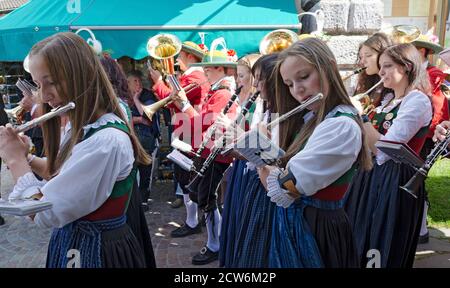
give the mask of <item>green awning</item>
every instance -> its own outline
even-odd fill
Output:
[[[0,61],[21,61],[34,43],[58,31],[75,31],[80,28],[85,27],[90,28],[102,43],[104,50],[112,50],[115,59],[126,55],[137,60],[147,56],[146,43],[150,37],[160,33],[167,33],[176,34],[182,41],[189,40],[200,43],[199,32],[205,32],[205,44],[209,45],[216,37],[225,37],[229,49],[235,49],[240,56],[257,51],[260,40],[269,31],[280,28],[285,28],[297,30],[299,27],[294,0],[263,1],[257,0],[194,0],[148,1],[96,0],[32,0],[28,3],[0,20]]]

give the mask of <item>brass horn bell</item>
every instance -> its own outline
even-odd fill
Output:
[[[264,36],[260,43],[259,48],[260,54],[265,55],[281,51],[287,48],[297,41],[299,40],[298,35],[294,32],[290,30],[284,29],[279,29],[270,32]]]
[[[384,33],[392,37],[393,41],[397,43],[410,43],[418,39],[421,34],[421,33],[420,29],[416,26],[412,25],[397,25],[393,26],[383,30]]]

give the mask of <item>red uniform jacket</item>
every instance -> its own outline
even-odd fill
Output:
[[[182,74],[179,80],[182,87],[185,87],[193,83],[200,84],[200,86],[195,88],[186,95],[192,106],[201,105],[203,102],[210,89],[210,85],[207,80],[206,76],[201,68],[189,68],[186,72]],[[163,99],[171,95],[172,89],[166,86],[162,81],[158,81],[153,87],[154,92],[158,98]],[[175,104],[171,104],[167,106],[172,109],[176,113],[182,113]],[[176,130],[182,124],[174,119],[173,123],[175,123],[174,130]]]
[[[209,91],[201,110],[201,111],[198,115],[194,114],[190,114],[193,129],[192,133],[193,136],[192,147],[197,150],[202,141],[206,131],[215,121],[218,116],[223,110],[229,101],[232,95],[230,91],[227,89],[222,88],[214,91]],[[227,115],[230,119],[234,119],[236,115],[237,104],[235,102],[228,111]],[[202,158],[207,158],[210,153],[210,149],[214,143],[213,141],[209,141],[202,153]],[[232,163],[232,157],[225,157],[220,155],[214,160],[221,163]]]
[[[445,96],[440,89],[440,86],[445,79],[445,74],[439,69],[433,66],[428,66],[427,69],[432,90],[432,98],[433,116],[427,137],[428,138],[432,138],[435,130],[436,125],[440,123],[445,120],[449,120],[449,111],[448,102]]]

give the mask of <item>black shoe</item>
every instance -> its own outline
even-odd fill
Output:
[[[427,234],[421,235],[419,237],[418,244],[425,244],[429,242],[429,232],[425,233]]]
[[[199,224],[195,227],[193,228],[189,227],[185,222],[182,226],[176,229],[171,232],[171,237],[173,238],[177,238],[184,237],[189,235],[201,233],[202,232],[201,225]]]
[[[176,199],[172,202],[170,204],[171,207],[174,208],[178,208],[184,205],[184,202],[182,198],[178,198]]]
[[[5,224],[5,220],[4,219],[1,215],[0,217],[0,226]]]
[[[192,264],[195,265],[204,265],[212,262],[219,259],[218,258],[219,253],[218,251],[216,252],[211,251],[208,247],[204,246],[200,251],[199,253],[192,257]]]

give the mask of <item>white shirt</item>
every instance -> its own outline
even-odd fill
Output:
[[[49,181],[38,181],[31,172],[19,178],[18,182],[27,182],[27,190],[33,190],[37,193],[39,187],[43,194],[41,201],[50,201],[53,205],[52,209],[37,213],[34,220],[37,225],[43,227],[61,227],[91,213],[99,208],[110,196],[115,182],[125,179],[129,174],[133,166],[134,160],[132,144],[127,134],[115,128],[106,128],[95,133],[90,137],[74,146],[71,155],[63,165],[59,174]],[[124,122],[114,114],[105,114],[95,122],[84,127],[85,133],[91,128],[96,128],[110,122]]]
[[[376,110],[376,113],[385,112],[387,113],[394,109],[399,104],[400,106],[396,117],[392,122],[392,124],[385,135],[381,136],[380,140],[385,140],[394,141],[402,143],[408,143],[421,128],[428,125],[432,118],[432,109],[431,102],[428,96],[417,90],[413,90],[404,97],[400,99],[395,99],[389,103],[395,95],[391,94],[386,95],[381,104]],[[376,159],[378,165],[381,165],[392,158],[379,150],[378,149]]]
[[[349,113],[357,115],[357,111],[352,107],[344,105],[339,105],[327,114],[326,118],[315,128],[305,147],[288,161],[287,166],[290,169],[296,180],[296,187],[299,192],[308,196],[312,195],[331,184],[341,177],[346,171],[350,169],[357,159],[362,146],[362,134],[359,126],[354,119],[345,116],[333,117],[337,112]]]

